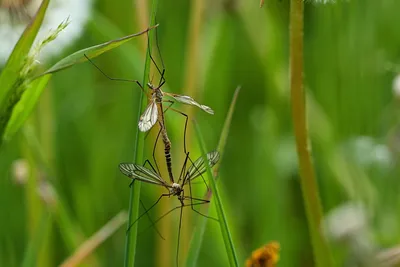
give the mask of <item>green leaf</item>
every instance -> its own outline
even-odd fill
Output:
[[[43,90],[47,84],[51,76],[52,75],[47,75],[35,80],[31,83],[30,83],[28,87],[23,94],[19,102],[15,105],[10,119],[8,123],[5,131],[3,135],[3,140],[8,141],[17,131],[21,127],[28,117],[32,111],[40,96]]]
[[[157,25],[150,27],[143,31],[138,33],[133,34],[114,40],[108,41],[108,42],[97,45],[80,50],[66,57],[59,61],[45,72],[36,77],[37,78],[47,74],[54,73],[70,67],[76,64],[81,63],[87,61],[85,55],[90,58],[94,58],[104,53],[121,45],[135,37],[139,36],[158,26],[159,25]]]
[[[207,173],[208,179],[213,195],[214,195],[215,205],[218,216],[220,227],[226,250],[230,266],[237,267],[239,266],[238,263],[236,252],[234,247],[231,233],[230,233],[225,213],[222,202],[217,187],[216,182],[211,172],[209,165],[207,163]],[[205,144],[199,127],[195,122],[195,129],[198,136],[200,148],[201,148],[205,163],[207,162],[206,153],[207,155]]]
[[[17,89],[14,85],[18,80],[20,71],[34,41],[41,25],[47,8],[50,0],[44,0],[41,5],[33,20],[27,27],[24,32],[21,36],[7,62],[0,76],[0,108],[4,110],[8,99],[10,94],[13,94],[12,88]]]

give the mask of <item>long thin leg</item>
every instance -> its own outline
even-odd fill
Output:
[[[144,164],[142,165],[145,166],[146,164],[146,163],[150,166],[155,173],[159,174],[161,172],[157,172],[157,170],[156,170],[148,159],[146,159]],[[156,166],[157,168],[157,165]]]
[[[178,267],[179,263],[179,256],[180,240],[180,236],[182,225],[183,208],[184,204],[182,200],[181,199],[180,216],[179,222],[178,235],[177,249],[176,256],[176,266]]]
[[[162,194],[158,199],[146,212],[142,214],[128,227],[127,232],[129,232],[130,228],[143,216],[147,213],[160,201],[162,197],[169,196],[171,195],[169,194]],[[155,225],[157,221],[156,221],[151,225]]]
[[[172,108],[172,106],[175,102],[171,100],[163,100],[163,102],[167,102],[172,103],[164,110],[164,114],[169,109],[174,111],[184,116],[185,116],[185,120],[184,135],[184,153],[186,154],[187,151],[186,146],[186,136],[188,120],[188,115],[174,108]]]
[[[149,216],[148,211],[145,206],[142,200],[140,200],[140,202],[142,206],[145,211],[150,222],[153,224],[153,219],[152,221],[150,214]],[[155,230],[162,239],[165,240],[165,239],[161,234],[157,228],[156,225],[154,228]]]
[[[186,169],[187,161],[189,157],[189,153],[190,152],[186,153],[186,155],[184,163],[182,168],[181,171],[179,178],[177,182],[177,183],[181,183],[179,182],[183,179],[183,175],[186,173]],[[182,185],[184,184],[183,182]]]
[[[158,171],[158,174],[162,173],[159,170],[159,169],[156,159],[155,155],[156,151],[156,148],[160,134],[161,134],[162,129],[160,126],[160,129],[157,135],[153,149],[152,156],[155,164]]]
[[[211,219],[218,222],[219,220],[204,214],[194,208],[195,204],[206,204],[210,203],[210,200],[197,198],[193,198],[192,195],[190,181],[189,183],[190,197],[188,196],[183,197],[186,199],[190,199],[191,203],[191,205],[190,205],[192,210],[200,215],[209,219]],[[193,203],[193,200],[200,201],[199,203]]]
[[[151,60],[155,66],[158,71],[160,75],[160,79],[158,87],[159,88],[164,84],[165,80],[164,76],[165,70],[163,61],[161,55],[160,50],[158,44],[158,39],[157,28],[156,31],[156,43],[160,57],[162,63],[163,69],[162,71],[161,71],[151,53],[151,46],[150,42],[149,33],[147,32],[148,45],[149,49],[148,50],[149,56]]]
[[[192,210],[200,215],[201,215],[207,218],[212,219],[216,221],[218,221],[218,220],[214,218],[204,214],[194,208],[193,204],[193,200],[200,201],[205,204],[210,202],[211,201],[206,199],[194,198],[192,196],[192,192],[191,179],[190,177],[188,178],[189,184],[189,189],[190,197],[184,196],[185,199],[190,199],[192,206],[191,205]],[[200,174],[203,179],[203,183],[204,182],[207,188],[208,191],[209,189],[201,173]],[[189,158],[192,163],[193,166],[196,167],[193,163],[191,159]],[[197,171],[199,172],[198,168]]]
[[[132,80],[128,79],[116,78],[111,77],[108,75],[95,64],[85,53],[84,55],[89,62],[101,73],[107,78],[110,80],[116,81],[127,82],[133,82],[137,84],[139,84],[138,85],[148,97],[149,97],[148,93],[145,91],[143,87],[138,80]]]
[[[155,219],[154,224],[156,224],[161,220],[172,212],[181,207],[181,206],[184,207],[192,206],[201,205],[207,204],[207,202],[203,202],[205,201],[197,203],[190,204],[186,204],[178,206],[175,207],[170,210],[164,214],[156,220]],[[144,232],[147,231],[153,225],[151,225],[142,231]],[[210,217],[206,216],[204,217],[209,218],[218,221],[217,219]]]
[[[206,185],[208,191],[209,189],[209,188],[202,174],[199,170],[194,164],[194,163],[190,157],[189,158],[190,162],[191,160],[192,165],[196,170],[202,179],[204,184]],[[183,185],[186,184],[186,179],[188,179],[190,184],[191,181],[191,177],[186,176],[184,179],[183,183],[182,183]],[[209,164],[208,162],[205,164]]]

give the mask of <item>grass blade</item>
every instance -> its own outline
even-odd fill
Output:
[[[39,222],[33,238],[29,244],[22,263],[21,266],[24,267],[36,266],[37,262],[37,256],[46,238],[44,237],[47,233],[48,235],[48,230],[50,229],[49,225],[51,224],[51,217],[49,213],[45,211],[43,211]]]
[[[20,38],[8,60],[0,76],[0,106],[3,110],[9,97],[8,96],[13,93],[12,89],[17,81],[18,80],[20,71],[34,41],[42,23],[43,19],[49,3],[49,0],[44,0],[41,5],[39,9],[31,23],[29,24]]]
[[[6,128],[2,134],[3,140],[10,140],[11,138],[24,123],[34,108],[41,94],[51,77],[51,74],[65,69],[82,62],[87,61],[86,55],[90,58],[94,58],[104,53],[121,45],[135,37],[143,34],[156,27],[157,25],[140,32],[114,40],[87,48],[78,51],[62,59],[45,72],[33,78],[31,82],[27,85],[22,84],[17,90],[18,93],[13,95],[12,105],[7,108],[6,109],[8,116],[4,116],[4,123]],[[26,89],[25,89],[21,86],[26,86]],[[5,128],[0,128],[0,131]]]
[[[140,194],[141,184],[137,182],[131,186],[130,191],[129,203],[128,218],[127,229],[130,228],[126,235],[125,251],[124,262],[124,267],[134,266],[135,262],[138,223],[135,223],[131,228],[130,226],[133,221],[139,216],[139,208]],[[135,151],[133,161],[137,163],[143,161],[144,139],[144,133],[138,130],[137,130],[136,134],[135,147]],[[145,86],[147,85],[150,72],[150,60],[151,46],[154,35],[152,30],[148,37],[149,43],[147,49],[145,62],[145,66],[143,75],[143,81],[142,85]],[[150,25],[154,25],[156,20],[156,16],[158,3],[158,0],[152,0],[152,7],[150,19]],[[140,114],[144,111],[144,107],[143,103],[146,97],[146,96],[141,89],[141,95],[140,100],[138,106],[138,113],[137,118],[139,118]]]
[[[157,27],[158,25],[150,27],[145,30],[138,33],[133,34],[117,39],[113,40],[97,45],[80,50],[62,59],[46,71],[38,76],[39,77],[47,74],[54,73],[59,71],[70,67],[76,64],[81,63],[87,61],[87,59],[84,55],[90,58],[94,58],[129,41],[135,37],[139,36]]]
[[[66,259],[60,266],[63,267],[72,267],[77,266],[82,263],[83,260],[89,255],[101,244],[108,238],[113,234],[125,223],[127,219],[127,215],[125,211],[121,211],[105,225],[98,231],[88,239],[80,246],[76,250],[73,255]]]
[[[13,109],[10,119],[7,124],[6,128],[3,134],[3,140],[6,141],[10,140],[15,133],[16,133],[26,120],[30,114],[38,100],[42,92],[46,86],[51,76],[52,75],[46,75],[34,81],[30,84],[26,90],[22,95],[21,99],[16,103]]]
[[[218,215],[221,231],[229,261],[230,266],[239,267],[237,257],[233,243],[232,236],[229,229],[225,213],[223,207],[222,201],[218,192],[215,179],[214,179],[210,169],[207,164],[207,171],[209,183],[212,191],[214,195],[216,210]],[[205,162],[207,162],[207,157],[206,159],[207,150],[199,127],[195,122],[195,129],[198,136],[200,146]]]
[[[208,220],[203,216],[199,216],[196,225],[195,230],[192,237],[188,254],[186,261],[186,266],[196,266],[200,251],[203,239],[204,234]],[[214,179],[217,179],[219,171],[219,167],[223,159],[223,156],[226,143],[231,124],[232,119],[236,104],[237,99],[241,88],[242,87],[238,86],[235,91],[230,106],[219,141],[218,145],[217,150],[220,154],[220,159],[214,167],[213,176]],[[208,215],[208,206],[204,206],[204,211],[201,213]],[[211,190],[206,195],[205,199],[210,199],[211,195]]]

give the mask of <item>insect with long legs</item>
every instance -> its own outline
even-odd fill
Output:
[[[89,62],[93,64],[104,76],[111,80],[137,83],[139,86],[147,95],[149,103],[140,118],[138,124],[139,130],[145,132],[151,129],[158,120],[160,128],[155,144],[156,144],[158,139],[161,134],[164,145],[164,151],[166,162],[169,178],[171,183],[174,183],[174,179],[172,169],[172,163],[170,151],[171,149],[171,142],[168,136],[165,123],[164,114],[168,109],[170,109],[186,117],[185,119],[184,136],[184,153],[187,154],[186,145],[186,137],[185,139],[188,118],[187,115],[173,108],[174,101],[170,100],[165,100],[163,96],[168,96],[173,98],[177,101],[181,103],[197,106],[209,114],[214,114],[214,111],[209,107],[198,103],[190,96],[168,93],[161,90],[166,81],[164,77],[165,71],[164,64],[160,55],[163,68],[162,72],[157,65],[150,52],[149,53],[151,60],[160,74],[159,86],[154,86],[150,81],[147,85],[151,92],[150,95],[146,92],[140,82],[136,80],[113,78],[106,74],[85,55]],[[166,102],[170,104],[164,112],[163,102]],[[156,43],[159,54],[161,55],[158,43],[158,38],[156,33]],[[153,159],[155,158],[154,154],[155,148],[153,151]],[[158,170],[158,166],[155,162],[157,170]]]
[[[147,161],[150,165],[152,169],[149,169],[143,166],[131,163],[121,163],[119,166],[121,172],[125,175],[134,180],[157,185],[166,188],[168,192],[161,195],[157,200],[146,212],[141,215],[133,222],[131,226],[135,223],[158,203],[164,197],[176,196],[180,202],[181,205],[171,210],[162,216],[153,223],[157,222],[162,218],[174,210],[180,207],[180,213],[178,237],[178,243],[176,256],[176,260],[178,263],[179,253],[179,246],[180,232],[182,221],[183,207],[191,206],[192,210],[201,215],[210,218],[196,210],[193,206],[209,203],[209,200],[192,197],[191,183],[196,178],[200,176],[205,172],[207,167],[203,157],[201,157],[192,163],[190,167],[186,169],[186,167],[189,157],[189,152],[188,152],[185,159],[179,178],[177,182],[168,183],[158,174],[149,161]],[[219,154],[216,150],[207,154],[207,161],[211,169],[219,160]],[[184,190],[185,185],[189,185],[189,196],[185,195]],[[185,204],[185,200],[190,200],[190,204]]]

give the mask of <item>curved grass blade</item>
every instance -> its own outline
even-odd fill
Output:
[[[207,171],[209,183],[212,191],[214,195],[215,205],[218,216],[219,221],[222,235],[224,241],[225,247],[227,253],[230,266],[239,267],[236,252],[234,247],[231,233],[230,233],[225,213],[220,195],[219,195],[215,180],[213,177],[211,170],[209,166],[207,166]],[[207,150],[199,127],[195,122],[195,129],[198,136],[200,148],[204,156],[205,161],[208,159],[206,158]]]
[[[208,220],[204,216],[199,216],[193,234],[190,244],[188,255],[186,261],[186,266],[196,266],[200,251],[201,246],[203,241],[204,234]],[[232,119],[237,99],[241,88],[242,87],[238,86],[235,91],[230,106],[224,125],[223,129],[221,133],[217,149],[220,155],[220,159],[214,167],[213,178],[216,179],[218,178],[218,173],[219,167],[223,158],[224,151]],[[210,199],[211,195],[211,192],[207,192],[206,199]],[[208,207],[204,207],[207,211],[202,211],[202,213],[208,215]]]
[[[26,28],[13,50],[0,76],[0,145],[3,140],[3,134],[6,127],[12,114],[12,111],[15,105],[20,99],[22,92],[20,87],[24,84],[25,78],[21,77],[21,73],[22,71],[32,45],[35,39],[41,25],[50,0],[43,1],[34,18],[30,24]]]
[[[150,27],[145,30],[138,33],[133,34],[117,39],[113,40],[97,45],[80,50],[62,59],[46,71],[35,78],[37,78],[44,75],[54,73],[70,67],[77,64],[87,61],[85,55],[91,59],[96,57],[104,53],[121,45],[135,37],[136,37],[148,32],[148,31],[157,27],[158,25]]]
[[[35,39],[43,20],[46,11],[50,0],[44,0],[31,23],[27,26],[13,50],[0,76],[0,106],[2,111],[8,99],[8,96],[13,93],[12,90],[20,75],[19,74],[21,69]]]
[[[12,107],[7,106],[5,110],[8,116],[4,116],[4,123],[2,119],[3,128],[0,129],[6,129],[2,134],[2,140],[10,140],[12,136],[16,133],[26,120],[32,111],[40,96],[43,90],[46,86],[53,72],[54,73],[70,67],[76,64],[86,61],[87,59],[84,55],[86,54],[89,58],[93,58],[121,45],[135,37],[145,33],[158,26],[156,25],[138,33],[130,35],[114,40],[78,51],[62,59],[45,72],[33,78],[33,80],[28,84],[23,84],[20,86],[27,86],[26,90],[22,88],[17,88],[16,92],[24,92],[22,93],[17,93]]]

